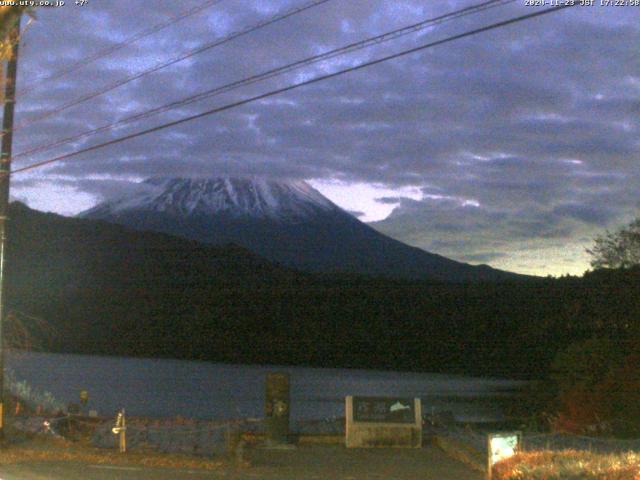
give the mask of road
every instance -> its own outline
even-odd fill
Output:
[[[163,469],[134,466],[129,467],[85,464],[68,462],[42,462],[16,465],[0,466],[0,480],[201,480],[257,480],[325,480],[419,480],[481,480],[483,475],[450,458],[438,448],[430,446],[420,449],[346,449],[341,446],[300,446],[293,450],[272,450],[254,449],[248,450],[246,457],[251,466],[238,468],[231,466],[209,471],[197,470]]]
[[[231,478],[227,476],[216,477],[211,471],[204,471],[150,468],[133,466],[129,467],[85,464],[70,462],[37,462],[39,463],[13,465],[0,467],[0,480],[128,480],[154,479],[161,480],[175,480],[188,479],[193,480],[223,478]]]

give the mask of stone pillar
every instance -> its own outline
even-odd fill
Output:
[[[268,373],[266,380],[265,414],[266,426],[266,442],[267,446],[280,446],[288,444],[289,440],[290,394],[290,383],[289,374],[285,373]]]

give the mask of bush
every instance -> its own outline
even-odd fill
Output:
[[[496,480],[593,480],[637,480],[640,476],[640,454],[633,452],[621,454],[597,454],[581,451],[567,450],[562,452],[546,451],[528,452],[520,453],[510,458],[498,462],[494,467],[492,478]]]
[[[557,431],[588,434],[609,433],[632,435],[640,433],[640,356],[627,353],[617,345],[606,339],[592,339],[573,344],[567,349],[557,355],[553,363],[551,378],[555,385],[556,393],[556,415],[552,420],[552,428]]]
[[[611,398],[610,402],[612,408],[611,421],[615,432],[620,435],[636,437],[640,436],[640,354],[630,354],[625,357],[621,363],[613,369],[605,383],[604,388],[609,394]]]

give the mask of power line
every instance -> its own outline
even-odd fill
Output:
[[[109,124],[65,138],[49,144],[41,145],[15,155],[14,159],[35,153],[45,151],[125,124],[144,119],[180,107],[200,101],[249,85],[313,64],[399,38],[408,34],[416,32],[428,27],[500,6],[515,2],[517,0],[492,0],[429,19],[401,28],[324,52],[320,54],[276,68],[218,87],[130,116]]]
[[[151,35],[180,21],[196,14],[210,7],[223,1],[224,0],[208,0],[197,6],[182,12],[147,29],[141,31],[135,34],[123,41],[108,47],[78,61],[69,66],[45,76],[37,80],[30,85],[22,89],[18,90],[18,95],[25,96],[39,86],[42,82],[54,80],[73,72],[91,63],[131,44],[143,38]]]
[[[218,46],[222,45],[242,36],[249,34],[263,28],[320,5],[327,3],[332,0],[313,0],[300,7],[294,7],[267,20],[258,23],[236,32],[234,32],[222,38],[188,51],[173,58],[167,61],[162,62],[152,67],[112,83],[100,89],[79,97],[52,110],[43,113],[27,121],[21,123],[14,127],[14,131],[25,127],[37,121],[45,119],[62,112],[67,109],[98,97],[128,83],[187,59]],[[0,133],[1,137],[5,133]]]
[[[359,70],[420,51],[453,41],[513,24],[533,18],[572,7],[572,3],[557,7],[553,7],[503,21],[431,42],[387,56],[328,74],[317,77],[262,94],[238,101],[178,120],[167,123],[109,141],[82,149],[47,160],[31,164],[11,171],[11,174],[19,173],[37,168],[56,162],[67,159],[142,136],[231,109],[250,103],[261,100],[302,87],[340,76],[344,74]]]

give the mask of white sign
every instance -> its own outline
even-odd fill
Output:
[[[514,433],[509,433],[489,434],[490,464],[493,465],[499,461],[510,457],[517,453],[519,446],[519,440],[520,434],[516,432]]]

